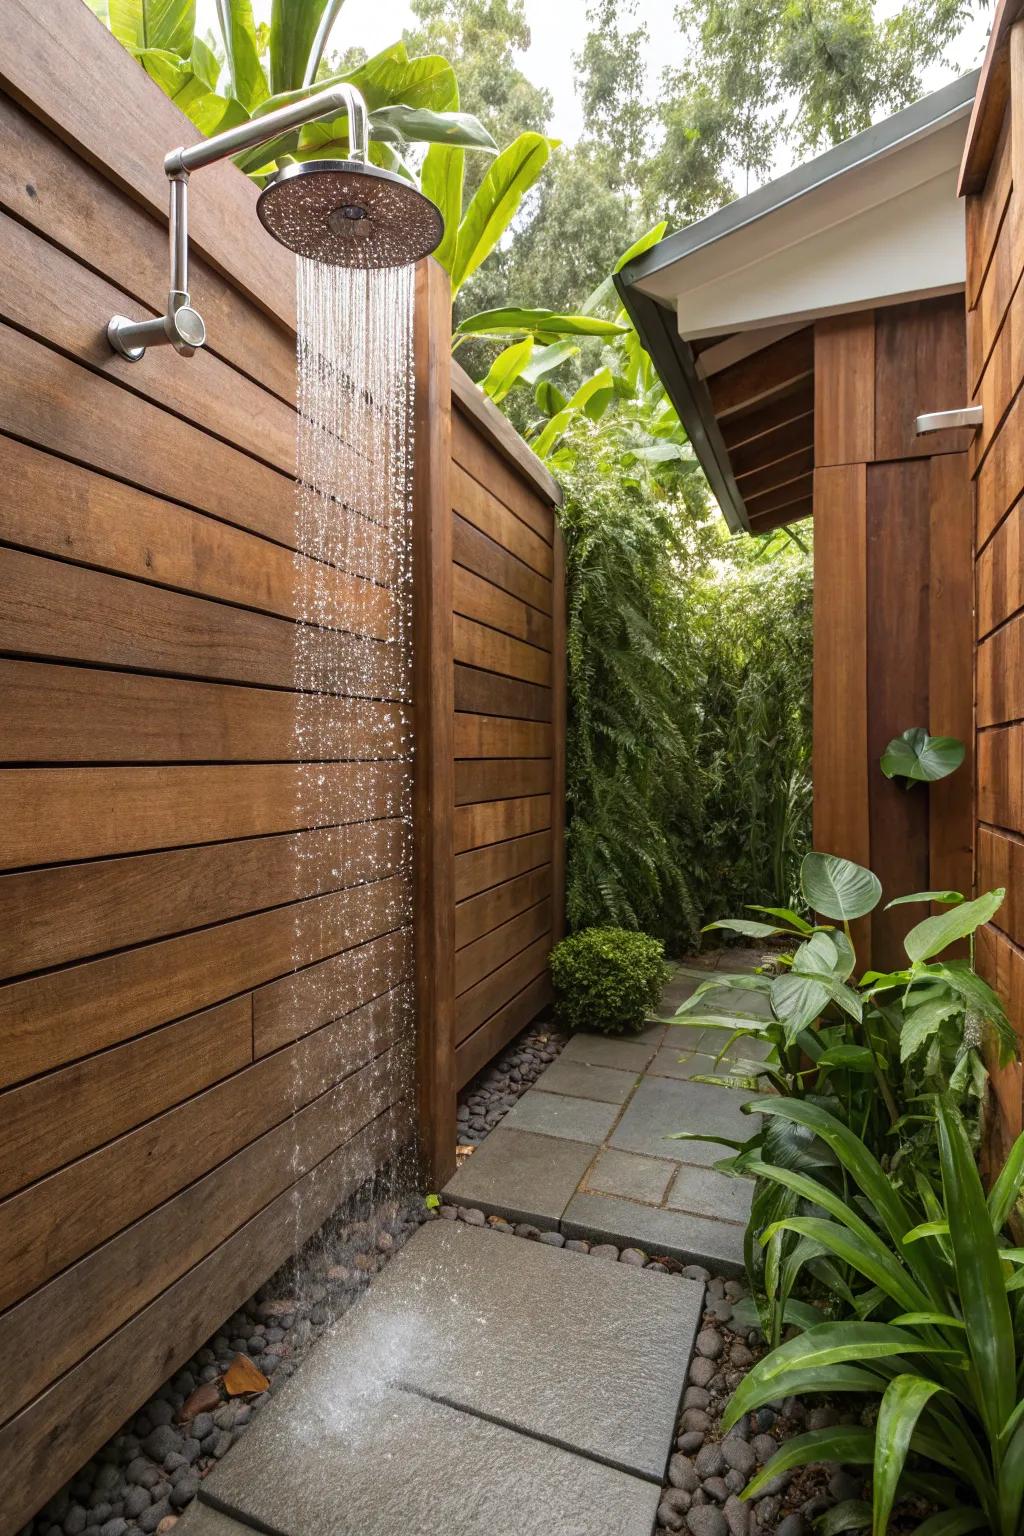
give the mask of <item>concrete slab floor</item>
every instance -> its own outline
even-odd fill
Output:
[[[567,1204],[597,1152],[595,1145],[507,1128],[507,1121],[497,1128],[462,1165],[446,1187],[444,1197],[454,1203],[545,1227],[556,1228]]]
[[[487,1536],[650,1536],[688,1360],[701,1315],[703,1288],[693,1282],[524,1241],[464,1224],[438,1221],[420,1229],[359,1302],[325,1337],[298,1373],[203,1485],[203,1503],[261,1530],[292,1536]],[[239,1536],[201,1507],[182,1536]]]
[[[620,1113],[620,1103],[607,1103],[560,1094],[534,1090],[526,1093],[504,1119],[503,1127],[537,1133],[600,1145],[612,1129]]]

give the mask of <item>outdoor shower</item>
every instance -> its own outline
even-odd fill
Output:
[[[281,169],[261,192],[256,214],[270,235],[297,254],[328,265],[362,269],[402,267],[434,251],[443,236],[443,220],[436,206],[403,177],[370,164],[368,156],[368,115],[362,95],[349,85],[337,85],[190,146],[176,148],[165,158],[164,167],[170,183],[169,235],[170,281],[165,314],[142,322],[115,315],[107,325],[110,346],[130,361],[140,361],[148,347],[170,344],[183,356],[192,356],[207,340],[203,320],[190,301],[188,277],[188,185],[190,173],[246,149],[256,148],[283,133],[344,110],[348,118],[349,160],[328,159],[291,163]]]

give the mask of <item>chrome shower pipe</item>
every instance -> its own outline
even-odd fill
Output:
[[[107,337],[112,348],[130,361],[140,361],[148,347],[170,344],[183,356],[192,356],[206,341],[206,330],[200,315],[190,302],[188,272],[188,186],[190,173],[247,149],[254,149],[284,133],[345,110],[348,116],[349,158],[365,163],[368,159],[369,127],[366,105],[360,93],[351,85],[339,84],[290,103],[190,146],[173,149],[164,159],[164,169],[169,181],[169,291],[164,315],[143,322],[116,315],[107,324]]]

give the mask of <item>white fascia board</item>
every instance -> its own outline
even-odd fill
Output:
[[[675,295],[678,329],[683,337],[692,339],[745,329],[772,326],[850,310],[954,292],[964,287],[966,260],[964,204],[956,195],[957,167],[947,167],[931,179],[905,187],[891,197],[831,221],[768,253],[761,250],[739,275],[734,266],[694,287],[689,283]],[[743,233],[749,248],[757,243],[751,229]]]

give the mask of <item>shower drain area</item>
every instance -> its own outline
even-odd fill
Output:
[[[290,1536],[452,1536],[494,1536],[556,1531],[565,1536],[646,1536],[654,1524],[686,1369],[702,1315],[703,1285],[675,1276],[593,1262],[587,1256],[534,1243],[509,1242],[493,1232],[459,1223],[433,1222],[421,1228],[359,1304],[334,1327],[236,1451],[203,1482],[199,1502],[180,1525],[179,1536],[218,1536],[232,1525]]]

